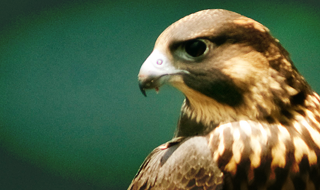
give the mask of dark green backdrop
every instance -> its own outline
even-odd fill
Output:
[[[0,5],[0,189],[9,190],[61,190],[126,189],[143,160],[154,147],[170,139],[174,131],[183,97],[181,93],[170,87],[161,88],[159,96],[152,91],[148,93],[148,98],[144,98],[138,89],[137,76],[140,66],[151,51],[158,35],[171,23],[184,16],[199,10],[210,8],[223,8],[238,12],[259,21],[268,27],[289,51],[297,67],[316,91],[320,92],[319,72],[320,68],[320,7],[317,0],[311,1],[302,0],[282,1],[269,0],[261,1],[185,1],[109,1],[17,0],[1,0]]]

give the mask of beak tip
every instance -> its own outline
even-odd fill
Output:
[[[140,90],[145,97],[147,97],[145,89],[144,90],[143,86],[139,81],[139,86]]]

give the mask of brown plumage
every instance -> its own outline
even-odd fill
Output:
[[[293,65],[288,53],[263,25],[251,19],[230,11],[222,10],[204,10],[185,17],[168,27],[158,38],[153,51],[141,68],[139,75],[139,82],[140,88],[144,94],[146,89],[158,88],[165,83],[172,85],[184,93],[186,98],[182,106],[180,118],[174,138],[170,141],[154,149],[143,163],[128,189],[136,190],[145,189],[223,189],[227,190],[240,189],[320,189],[319,157],[320,153],[320,98],[309,86]]]

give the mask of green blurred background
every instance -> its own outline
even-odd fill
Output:
[[[140,66],[152,50],[156,37],[170,24],[184,16],[202,9],[215,8],[222,8],[234,11],[252,18],[266,25],[290,52],[297,67],[316,91],[320,92],[319,72],[320,68],[320,6],[318,0],[307,0],[213,1],[191,1],[187,0],[145,1],[57,0],[1,0],[0,5],[0,190],[59,190],[126,189],[144,159],[152,149],[172,137],[178,117],[183,95],[171,87],[163,87],[158,96],[154,91],[148,92],[148,97],[144,98],[138,89],[137,76]]]

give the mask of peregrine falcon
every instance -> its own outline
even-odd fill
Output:
[[[180,115],[179,121],[173,139],[154,149],[144,161],[128,189],[134,190],[155,189],[168,189],[172,190],[197,189],[249,190],[253,189],[312,190],[320,190],[320,96],[313,91],[295,67],[288,53],[270,33],[268,29],[260,23],[249,18],[227,10],[214,9],[200,11],[180,19],[163,31],[156,41],[153,51],[141,67],[138,77],[140,89],[144,95],[146,89],[154,89],[158,91],[163,84],[169,84],[181,91],[185,96]]]

